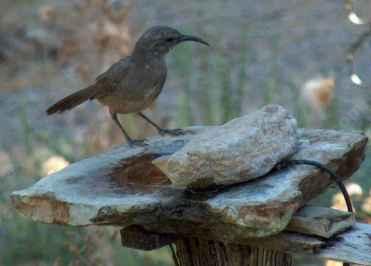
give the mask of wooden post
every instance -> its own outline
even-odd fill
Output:
[[[292,266],[293,264],[291,255],[281,252],[268,250],[263,248],[253,247],[231,244],[226,244],[221,242],[204,240],[196,238],[183,238],[176,241],[177,255],[179,266]]]
[[[201,239],[197,237],[183,237],[172,234],[162,234],[150,232],[145,230],[139,226],[133,225],[120,230],[121,236],[122,244],[127,247],[143,250],[152,250],[176,243],[176,255],[173,251],[174,266],[179,266],[290,266],[292,265],[292,256],[281,251],[275,251],[260,247],[236,244],[225,243],[215,240]]]

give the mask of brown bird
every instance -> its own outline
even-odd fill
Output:
[[[192,41],[208,45],[210,45],[200,38],[193,36],[181,34],[180,32],[172,28],[164,26],[155,26],[146,31],[139,39],[136,43],[132,54],[120,60],[114,64],[105,72],[98,76],[93,84],[64,98],[48,108],[46,113],[49,115],[56,113],[60,113],[73,108],[88,100],[97,100],[108,108],[112,118],[124,135],[127,141],[130,145],[137,144],[143,144],[143,142],[138,140],[132,140],[118,119],[117,114],[121,114],[136,113],[157,129],[160,134],[165,134],[178,135],[184,133],[179,129],[163,129],[144,115],[141,111],[149,107],[161,92],[166,80],[167,72],[167,66],[165,60],[165,55],[173,48],[180,43],[187,41]]]

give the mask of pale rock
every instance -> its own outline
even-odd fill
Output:
[[[233,120],[221,126],[210,128],[193,138],[181,149],[169,156],[161,157],[152,162],[165,173],[175,186],[182,187],[202,188],[213,184],[224,185],[238,183],[264,176],[279,162],[295,153],[298,147],[297,126],[296,120],[283,107],[276,105],[268,105],[260,110]]]

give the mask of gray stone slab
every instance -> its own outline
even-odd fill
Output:
[[[198,232],[205,236],[223,241],[235,242],[251,237],[265,237],[282,231],[290,221],[294,212],[308,200],[322,192],[331,182],[329,177],[311,166],[297,166],[271,173],[267,176],[247,183],[222,189],[216,193],[206,193],[192,197],[182,190],[172,187],[164,174],[151,161],[163,155],[169,155],[180,149],[191,138],[195,138],[198,134],[175,137],[161,137],[150,139],[147,147],[130,148],[126,146],[122,146],[106,153],[77,162],[59,172],[42,179],[29,188],[11,193],[11,197],[14,205],[19,212],[36,221],[80,226],[110,224],[124,227],[135,224],[140,225],[151,232],[185,234]],[[313,130],[307,129],[298,131],[300,143],[299,150],[294,159],[310,159],[318,161],[331,168],[339,175],[345,178],[350,176],[359,166],[363,158],[367,140],[364,135],[354,132],[344,132],[329,130]],[[203,129],[193,129],[196,133]]]
[[[322,237],[327,239],[332,237],[345,230],[350,228],[354,225],[355,221],[354,214],[352,213],[329,208],[313,206],[306,206],[297,212],[296,212],[285,230],[308,235],[312,235]]]
[[[174,186],[200,188],[209,186],[213,184],[225,185],[247,181],[260,177],[266,174],[280,161],[291,156],[296,152],[298,147],[297,126],[297,122],[283,107],[276,105],[268,105],[262,109],[241,117],[232,120],[223,125],[206,130],[194,138],[182,148],[171,155],[158,158],[154,162],[169,178],[172,182]]]
[[[328,246],[323,248],[315,255],[322,258],[357,264],[364,265],[371,265],[371,225],[361,223],[357,223],[352,229],[344,233],[333,239],[333,241],[325,243]]]

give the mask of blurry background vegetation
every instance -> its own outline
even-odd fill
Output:
[[[44,112],[49,104],[87,84],[117,59],[129,53],[138,35],[150,26],[160,24],[173,26],[184,32],[201,36],[213,44],[210,49],[184,44],[173,51],[168,57],[170,69],[164,91],[149,114],[164,126],[177,127],[195,124],[219,124],[239,115],[247,113],[269,103],[278,103],[289,109],[298,119],[300,126],[361,130],[371,135],[371,99],[370,32],[371,2],[367,0],[343,1],[331,0],[202,0],[175,1],[165,0],[72,0],[66,1],[48,0],[0,0],[0,265],[172,265],[167,249],[144,253],[120,247],[117,228],[75,228],[38,224],[17,215],[9,205],[9,193],[13,190],[23,188],[35,182],[42,176],[62,168],[72,162],[103,151],[121,143],[123,139],[103,108],[94,103],[87,103],[73,111],[59,116],[47,117]],[[361,220],[371,222],[371,154],[369,149],[367,159],[348,185]],[[153,129],[134,116],[121,117],[129,127],[132,136],[143,137],[154,134]],[[334,188],[315,201],[320,204],[344,209],[342,198]],[[318,265],[323,262],[309,262],[302,258],[297,258],[301,265]]]

